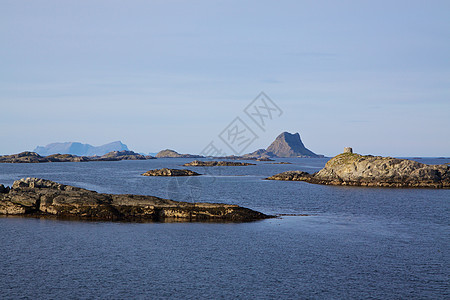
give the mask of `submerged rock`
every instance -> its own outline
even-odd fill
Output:
[[[197,176],[202,174],[200,174],[190,170],[184,169],[173,169],[163,168],[161,169],[157,169],[148,171],[142,174],[144,176]]]
[[[272,217],[255,211],[235,205],[208,203],[195,203],[181,202],[150,196],[123,194],[104,194],[43,179],[35,178],[26,178],[14,182],[12,188],[5,193],[0,193],[0,214],[11,215],[40,216],[94,220],[125,221],[165,221],[169,220],[178,221],[253,221]]]
[[[428,165],[414,161],[389,157],[372,156],[370,155],[364,156],[350,152],[346,152],[338,155],[329,160],[323,169],[316,173],[312,174],[300,171],[290,171],[282,173],[266,178],[272,180],[285,180],[304,181],[312,183],[332,185],[367,186],[376,187],[418,187],[441,188],[450,188],[450,166],[446,165]]]
[[[256,164],[240,162],[219,161],[202,161],[196,160],[189,163],[186,163],[182,166],[245,166],[254,165]]]

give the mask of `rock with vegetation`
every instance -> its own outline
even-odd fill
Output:
[[[202,174],[200,174],[190,170],[184,169],[177,169],[161,168],[163,169],[158,169],[150,170],[142,174],[144,176],[197,176]]]
[[[157,153],[156,156],[158,158],[203,158],[203,156],[199,155],[185,154],[181,154],[173,150],[169,149],[165,149]]]
[[[195,203],[181,202],[150,196],[123,194],[104,194],[43,179],[33,178],[26,178],[14,182],[11,189],[6,188],[0,195],[0,214],[77,219],[119,221],[186,221],[234,221],[239,222],[259,220],[272,217],[255,211],[235,205],[208,203]]]
[[[274,180],[285,180],[304,181],[312,183],[332,185],[383,187],[417,187],[440,188],[450,188],[450,166],[446,165],[428,165],[411,160],[367,155],[365,156],[354,153],[347,152],[338,155],[329,160],[323,169],[316,173],[312,174],[300,171],[290,171],[281,173],[268,178]]]
[[[205,167],[224,166],[247,166],[254,165],[256,164],[240,162],[220,161],[202,161],[196,160],[189,163],[184,164],[183,166],[198,166]]]

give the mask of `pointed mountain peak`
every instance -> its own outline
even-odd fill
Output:
[[[304,156],[309,157],[317,157],[319,156],[306,148],[301,140],[299,133],[292,134],[288,132],[282,132],[275,140],[265,151],[273,153],[277,157],[300,157]]]

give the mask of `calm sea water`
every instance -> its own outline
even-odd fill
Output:
[[[205,175],[200,177],[168,178],[139,176],[149,169],[164,167],[178,168],[190,159],[159,159],[143,161],[28,164],[0,164],[0,183],[8,185],[21,177],[40,177],[101,192],[144,194],[185,201],[234,203],[270,214],[284,214],[280,218],[242,224],[192,223],[123,223],[62,221],[16,217],[0,217],[0,298],[54,299],[59,298],[105,298],[112,299],[135,298],[155,299],[160,298],[206,299],[253,298],[263,299],[284,298],[334,299],[363,298],[393,299],[418,298],[449,299],[449,228],[450,190],[365,188],[320,186],[301,182],[267,181],[262,178],[287,170],[318,171],[328,159],[288,159],[293,165],[276,165],[258,161],[256,166],[240,167],[189,168]],[[420,159],[425,163],[444,163],[450,160],[434,159]]]

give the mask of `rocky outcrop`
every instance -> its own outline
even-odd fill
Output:
[[[268,178],[274,180],[285,180],[304,181],[312,183],[332,185],[364,186],[377,187],[417,187],[440,188],[450,188],[450,166],[446,165],[428,165],[411,160],[367,155],[363,156],[358,154],[347,152],[338,155],[329,160],[323,169],[316,173],[312,174],[300,171],[290,171],[281,173]]]
[[[241,156],[244,158],[261,158],[284,157],[303,157],[312,158],[325,157],[322,155],[318,155],[306,148],[301,140],[299,133],[292,134],[287,132],[284,132],[279,135],[271,145],[266,149],[260,149],[248,154]]]
[[[199,155],[185,154],[181,154],[173,150],[169,149],[165,149],[157,153],[156,156],[158,158],[203,158],[203,156]]]
[[[184,169],[173,169],[163,168],[161,169],[157,169],[148,171],[142,174],[144,176],[197,176],[202,174],[200,174],[190,170]]]
[[[0,214],[81,219],[94,220],[125,221],[233,221],[239,222],[259,220],[271,217],[261,213],[235,205],[207,203],[195,203],[181,202],[150,196],[123,194],[119,195],[111,194],[104,194],[43,179],[33,178],[26,178],[14,182],[10,190],[0,193]]]
[[[220,161],[202,161],[196,160],[189,163],[184,164],[183,166],[200,166],[204,167],[223,166],[245,166],[254,165],[256,164],[240,162]]]

